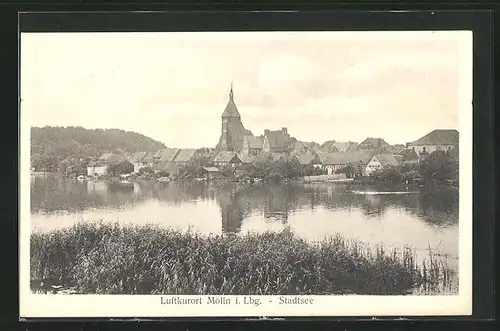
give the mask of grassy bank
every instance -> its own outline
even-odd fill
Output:
[[[249,234],[240,236],[204,236],[152,226],[128,227],[104,223],[80,223],[71,228],[45,233],[32,233],[31,238],[31,285],[34,292],[46,292],[54,287],[79,293],[110,294],[246,294],[262,295],[293,294],[407,294],[418,290],[426,292],[438,290],[449,283],[451,277],[444,264],[431,258],[424,268],[416,265],[413,253],[408,249],[386,251],[382,248],[371,249],[361,243],[347,241],[339,236],[332,236],[317,244],[311,244],[297,237],[289,229],[278,233]]]

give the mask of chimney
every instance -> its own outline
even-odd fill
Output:
[[[282,127],[282,132],[283,134],[287,134],[287,128],[286,127]]]
[[[411,142],[407,142],[406,144],[406,148],[410,148],[411,146]]]
[[[267,129],[265,129],[264,132],[265,135],[269,134],[269,130]]]

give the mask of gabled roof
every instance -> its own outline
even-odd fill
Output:
[[[189,162],[194,156],[196,152],[196,149],[181,149],[176,156],[173,161],[176,162]]]
[[[127,159],[125,154],[124,154],[105,153],[98,159],[98,162],[103,163],[101,162],[112,163],[117,163],[123,161]]]
[[[267,152],[261,151],[258,155],[254,157],[253,162],[257,163],[261,163],[272,162],[274,158],[270,152]]]
[[[350,162],[346,156],[346,153],[336,152],[333,152],[329,153],[321,153],[319,154],[319,158],[322,164],[325,165],[342,165],[350,163]]]
[[[245,164],[249,164],[253,162],[254,161],[254,157],[250,155],[240,154],[238,154],[239,159]]]
[[[385,154],[378,154],[373,156],[380,162],[382,166],[390,165],[395,166],[399,165],[403,161],[403,157],[401,155]]]
[[[452,129],[453,130],[448,130],[436,129],[414,142],[412,145],[416,146],[423,145],[459,145],[459,131]]]
[[[334,145],[338,150],[340,152],[346,152],[357,148],[358,147],[358,143],[349,141],[350,142],[335,142]]]
[[[319,156],[320,160],[323,165],[344,165],[349,164],[360,163],[364,164],[368,163],[375,153],[371,150],[356,150],[343,153],[339,152],[333,153],[320,153]]]
[[[266,131],[265,136],[265,137],[269,143],[269,145],[271,149],[284,150],[287,148],[290,141],[290,136],[282,131],[283,130],[278,130],[276,131]]]
[[[231,151],[222,151],[218,153],[218,155],[214,158],[214,162],[231,162],[235,157],[241,160],[237,154],[235,152]]]
[[[403,157],[403,161],[418,160],[419,157],[413,148],[402,148],[397,154],[397,155],[401,155]]]
[[[296,154],[297,161],[302,165],[309,165],[313,163],[316,159],[316,155],[310,152],[305,152],[307,153]]]
[[[133,163],[141,162],[146,157],[147,153],[148,152],[135,152],[137,153],[132,153],[127,157],[128,161],[132,162]]]
[[[154,154],[154,158],[155,158],[162,162],[168,162],[173,161],[179,151],[179,149],[173,148],[165,148],[160,150]]]
[[[388,146],[390,145],[381,138],[377,138],[369,137],[370,138],[366,138],[363,142],[358,145],[358,148],[363,149],[374,149]]]
[[[271,154],[272,156],[274,161],[278,161],[283,160],[281,161],[286,161],[287,158],[285,153],[279,152],[281,153],[273,152]]]
[[[290,150],[290,155],[298,155],[303,153],[309,150],[302,142],[295,140],[293,140],[293,148],[291,152]]]
[[[301,141],[300,143],[307,149],[311,151],[315,151],[316,152],[321,150],[321,145],[315,142],[307,142]]]

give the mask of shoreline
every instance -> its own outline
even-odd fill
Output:
[[[406,184],[405,182],[387,183],[374,181],[367,177],[360,177],[352,179],[326,180],[319,180],[313,181],[302,178],[296,179],[287,179],[276,182],[259,179],[251,183],[247,180],[236,180],[232,178],[220,178],[216,179],[198,178],[179,178],[166,180],[152,179],[136,177],[131,179],[115,177],[97,177],[99,178],[87,177],[79,178],[74,176],[70,176],[60,173],[31,172],[30,176],[60,176],[66,179],[78,180],[81,181],[102,182],[141,183],[159,183],[182,182],[195,182],[218,183],[233,183],[257,185],[268,184],[350,184],[354,185],[386,187],[431,188],[454,188],[459,189],[459,186],[452,183],[447,184],[439,183],[441,184],[430,183],[426,184],[418,183],[410,183]]]

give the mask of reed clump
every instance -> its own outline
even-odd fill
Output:
[[[70,228],[45,232],[34,232],[31,236],[31,287],[34,292],[62,291],[90,294],[138,294],[261,295],[313,295],[351,294],[386,295],[410,294],[416,290],[426,292],[438,291],[450,281],[450,275],[445,264],[434,261],[423,266],[416,265],[413,252],[409,248],[386,250],[382,247],[374,249],[362,243],[346,240],[338,235],[327,237],[320,242],[314,244],[297,237],[289,228],[279,232],[237,235],[202,235],[188,231],[184,232],[152,225],[140,226],[128,226],[100,222],[96,223],[80,223]]]

